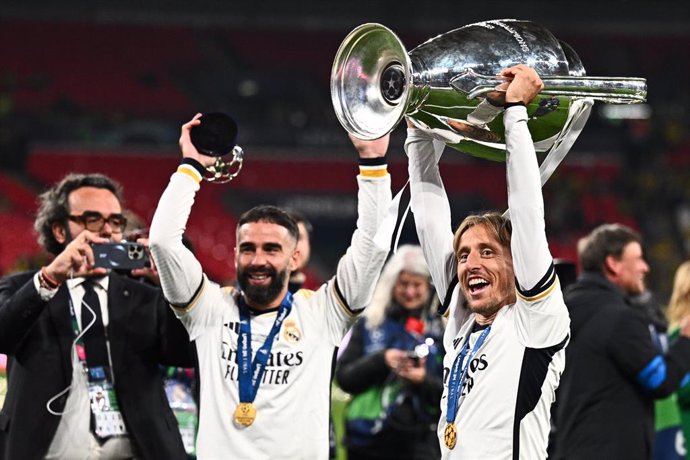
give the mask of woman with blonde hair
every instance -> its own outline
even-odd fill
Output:
[[[690,261],[686,261],[677,268],[674,278],[674,284],[672,293],[667,311],[667,317],[670,323],[670,329],[678,329],[682,320],[690,315]]]
[[[666,311],[666,315],[669,321],[668,336],[669,343],[678,339],[681,326],[690,316],[690,260],[684,262],[676,269],[671,297]],[[685,440],[685,458],[690,460],[690,451],[687,447],[690,440],[690,374],[688,374],[682,382],[677,392],[667,399],[677,401],[677,412],[670,412],[675,413],[676,421],[679,413],[681,426]],[[660,412],[661,406],[657,402],[657,425],[660,425]],[[659,432],[657,432],[657,443],[659,440]],[[678,444],[675,441],[674,446]]]
[[[441,457],[435,432],[442,389],[442,344],[443,326],[442,319],[436,315],[436,297],[431,284],[429,271],[419,246],[402,245],[385,265],[371,301],[362,318],[353,328],[352,336],[340,359],[336,375],[337,382],[343,390],[354,395],[346,410],[345,441],[349,460],[388,459],[432,459]]]

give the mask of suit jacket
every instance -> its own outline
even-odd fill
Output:
[[[566,366],[556,400],[557,405],[555,459],[568,459],[647,460],[652,458],[654,429],[654,400],[669,395],[677,389],[681,380],[690,369],[690,339],[682,337],[672,345],[665,356],[655,345],[650,334],[650,320],[640,311],[629,306],[624,292],[597,273],[586,272],[565,292],[565,300],[570,313],[572,338],[566,350]],[[654,390],[647,390],[638,381],[639,374],[658,356],[663,356],[666,371],[663,379]]]
[[[44,457],[56,432],[60,419],[46,411],[46,402],[70,385],[72,372],[70,349],[73,339],[67,287],[64,283],[48,303],[41,299],[33,284],[33,273],[23,273],[0,279],[0,352],[9,355],[8,390],[0,416],[0,459],[38,459]],[[160,290],[112,272],[109,276],[108,301],[109,318],[108,333],[118,402],[130,436],[137,448],[140,458],[186,459],[176,420],[168,404],[160,376],[159,364],[191,368],[193,362],[188,335],[163,298]],[[50,407],[59,412],[63,410],[67,395],[62,395]]]

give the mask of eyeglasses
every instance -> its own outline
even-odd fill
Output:
[[[121,214],[112,214],[106,218],[100,213],[95,211],[86,211],[80,215],[69,215],[68,218],[72,221],[82,225],[88,230],[92,232],[99,232],[104,228],[106,221],[110,226],[113,233],[121,233],[125,230],[127,223],[127,219]]]

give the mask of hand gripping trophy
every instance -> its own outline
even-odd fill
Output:
[[[549,152],[542,164],[542,185],[571,147],[588,118],[594,100],[620,104],[644,102],[646,97],[646,80],[640,78],[592,77],[587,75],[580,59],[572,48],[552,35],[547,29],[530,21],[503,19],[470,24],[430,39],[408,53],[400,40],[391,30],[380,24],[363,24],[352,31],[342,43],[336,55],[331,74],[331,96],[337,117],[346,130],[361,139],[376,139],[392,131],[405,115],[419,127],[430,129],[442,134],[448,145],[462,152],[496,161],[506,161],[502,116],[505,95],[495,87],[503,81],[497,75],[499,71],[516,64],[525,64],[535,69],[546,86],[528,107],[529,127],[537,152]]]

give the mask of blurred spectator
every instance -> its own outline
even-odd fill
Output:
[[[297,243],[297,249],[299,252],[297,266],[295,270],[290,273],[288,289],[292,294],[304,286],[306,279],[305,268],[309,262],[311,253],[311,237],[313,230],[311,223],[307,220],[305,216],[295,211],[289,212],[297,223],[299,231],[299,239]]]
[[[684,460],[686,451],[685,442],[681,425],[681,419],[677,399],[677,393],[675,392],[665,398],[656,400],[654,404],[655,420],[655,433],[653,449],[653,459],[658,460]],[[668,353],[669,339],[667,332],[669,324],[664,312],[664,308],[653,293],[648,289],[638,294],[632,295],[627,299],[632,309],[638,310],[646,317],[650,325],[650,333],[657,347],[664,354]]]
[[[690,315],[690,260],[682,263],[677,269],[674,278],[673,289],[667,311],[667,316],[669,323],[669,343],[674,343],[679,337],[682,327],[682,321]],[[686,459],[690,459],[690,455],[688,455],[688,440],[690,440],[690,378],[686,375],[673,400],[677,404],[684,440],[685,442],[681,444]]]
[[[684,325],[677,340],[665,353],[659,343],[662,339],[646,313],[630,306],[629,296],[641,294],[645,289],[645,277],[650,268],[644,260],[640,235],[620,224],[607,224],[598,227],[578,243],[578,253],[583,273],[564,295],[570,312],[572,338],[566,350],[566,365],[559,393],[555,458],[580,459],[602,458],[627,460],[642,459],[647,460],[652,457],[654,425],[654,400],[668,396],[676,390],[690,367],[690,323]]]
[[[384,267],[370,306],[365,311],[365,316],[354,326],[352,336],[339,362],[336,378],[341,388],[354,395],[346,410],[345,443],[349,459],[425,459],[441,458],[436,431],[442,387],[442,343],[443,325],[432,304],[433,295],[429,271],[419,246],[403,245]]]
[[[7,356],[3,354],[0,354],[0,406],[2,406],[5,397],[6,389],[6,376],[7,368],[6,370],[7,362]]]

